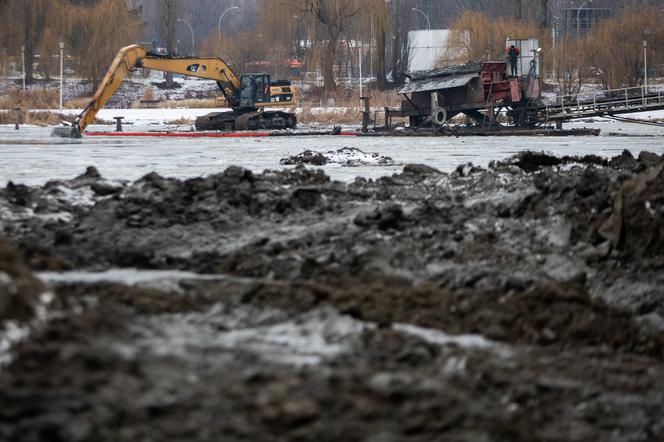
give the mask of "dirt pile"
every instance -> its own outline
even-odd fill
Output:
[[[634,256],[664,256],[664,161],[660,161],[659,164],[642,174],[625,182],[620,189],[615,199],[612,215],[601,227],[601,235],[611,242],[613,246]]]
[[[7,243],[4,239],[0,238],[0,330],[4,320],[16,320],[27,322],[34,316],[38,298],[44,289],[42,285],[32,274],[22,261],[15,249]]]
[[[239,441],[260,440],[454,441],[663,440],[664,276],[661,271],[664,173],[658,155],[624,153],[617,158],[557,158],[544,154],[525,153],[485,169],[465,164],[449,175],[422,164],[405,165],[402,172],[375,180],[359,178],[350,183],[332,182],[324,172],[302,166],[257,174],[235,166],[209,177],[178,181],[151,173],[132,183],[107,181],[93,167],[76,179],[32,187],[11,184],[0,190],[0,221],[3,233],[37,271],[71,269],[65,274],[39,273],[56,291],[49,322],[13,349],[13,361],[0,378],[0,440],[219,440]]]

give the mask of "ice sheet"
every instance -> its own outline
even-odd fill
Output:
[[[231,165],[237,165],[259,172],[265,169],[280,169],[279,159],[300,153],[307,149],[322,151],[336,150],[348,146],[394,158],[395,164],[424,163],[444,171],[453,171],[458,165],[470,162],[485,167],[490,160],[506,158],[522,150],[542,150],[561,155],[597,154],[603,156],[613,156],[628,148],[636,156],[642,149],[664,154],[664,128],[614,122],[569,124],[565,127],[587,127],[600,128],[603,134],[598,137],[498,137],[427,138],[413,137],[303,137],[196,139],[127,138],[85,137],[81,140],[54,139],[50,137],[50,128],[24,127],[18,132],[11,126],[0,126],[0,186],[10,180],[28,184],[42,184],[53,178],[72,178],[84,172],[87,166],[93,165],[108,179],[137,179],[153,170],[163,176],[184,178],[202,176],[221,172]],[[376,178],[402,171],[402,165],[382,166],[368,165],[352,168],[332,164],[321,167],[334,179],[350,181],[358,176]],[[616,137],[606,136],[611,132],[626,134],[645,135],[650,137]],[[166,127],[162,126],[133,126],[131,130],[153,130]],[[92,126],[91,130],[112,130],[107,126]],[[118,114],[126,114],[129,110],[111,110]],[[186,109],[177,111],[193,112],[197,110]]]

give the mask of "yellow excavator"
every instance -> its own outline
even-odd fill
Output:
[[[57,126],[52,132],[52,136],[78,138],[94,120],[96,115],[118,88],[125,76],[139,68],[154,70],[213,80],[217,83],[232,111],[211,113],[197,118],[195,125],[197,130],[242,130],[295,128],[297,124],[296,116],[292,113],[265,109],[278,107],[282,108],[294,105],[294,89],[288,80],[271,81],[269,74],[265,73],[236,75],[226,62],[219,58],[184,57],[151,52],[139,45],[129,45],[119,51],[91,101],[71,125]]]

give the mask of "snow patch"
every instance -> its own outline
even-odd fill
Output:
[[[84,186],[72,188],[62,185],[58,185],[56,188],[60,195],[54,197],[60,200],[64,200],[75,206],[87,207],[95,205],[95,192],[88,186]]]
[[[48,309],[54,298],[54,294],[49,291],[41,294],[35,307],[35,317],[28,323],[23,323],[14,320],[0,321],[0,371],[13,361],[12,348],[19,343],[24,341],[29,338],[32,329],[40,326],[49,320]]]
[[[227,310],[219,304],[205,314],[197,313],[169,315],[167,319],[162,316],[151,318],[137,330],[139,335],[139,347],[143,346],[146,350],[162,356],[169,355],[184,357],[192,353],[202,352],[209,354],[211,350],[249,352],[268,362],[297,366],[316,365],[350,351],[365,330],[375,328],[373,324],[363,322],[341,314],[329,307],[318,309],[293,317],[279,310],[261,309],[245,306]]]
[[[438,330],[420,327],[409,324],[401,323],[395,323],[392,327],[394,330],[420,338],[432,344],[444,346],[447,345],[455,345],[463,348],[472,349],[486,349],[496,345],[496,344],[480,335],[471,334],[459,335],[450,335]]]
[[[147,270],[131,268],[118,268],[98,272],[88,271],[44,272],[37,273],[36,276],[43,282],[48,284],[69,283],[92,283],[103,282],[116,283],[128,285],[142,285],[154,283],[160,284],[166,281],[195,280],[218,280],[226,278],[222,275],[204,274],[200,274],[192,272],[173,270]],[[158,284],[155,288],[160,288]]]
[[[296,165],[307,164],[315,166],[321,166],[329,164],[337,164],[343,167],[376,166],[395,166],[395,162],[391,157],[383,156],[377,153],[369,152],[365,152],[360,149],[352,147],[343,147],[343,148],[322,153],[317,151],[307,150],[299,154],[280,159],[280,165]]]
[[[486,203],[514,205],[530,195],[536,193],[536,189],[533,185],[528,188],[511,192],[504,190],[500,190],[495,192],[466,199],[463,203],[465,208],[471,208],[479,204]]]
[[[0,369],[9,364],[13,360],[11,352],[12,347],[18,343],[26,339],[30,334],[30,327],[17,321],[6,321],[4,324],[0,325]]]
[[[365,165],[394,165],[394,161],[391,157],[386,157],[374,152],[365,152],[358,148],[350,147],[344,147],[335,151],[328,151],[325,155],[327,158],[329,163],[338,164],[348,167],[355,167]]]
[[[375,323],[362,321],[340,313],[332,307],[324,307],[294,316],[282,310],[248,306],[230,307],[219,304],[207,311],[182,314],[162,315],[147,318],[140,324],[132,326],[138,338],[138,346],[133,350],[123,346],[117,350],[131,358],[136,351],[148,351],[160,356],[173,356],[195,360],[192,356],[200,354],[216,354],[223,358],[238,352],[251,354],[267,362],[299,367],[315,366],[350,352],[361,345],[361,337],[364,332],[378,329]],[[478,349],[499,348],[498,344],[492,342],[479,335],[463,335],[453,336],[437,330],[423,328],[407,324],[393,324],[393,330],[419,338],[435,345],[454,345],[467,349]]]

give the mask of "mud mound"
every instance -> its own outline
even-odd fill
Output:
[[[66,440],[130,441],[140,439],[205,441],[218,434],[231,441],[262,440],[334,441],[339,440],[389,440],[455,440],[459,442],[566,439],[571,424],[586,439],[619,440],[649,427],[656,441],[664,432],[660,425],[662,372],[660,361],[615,351],[615,341],[604,342],[610,320],[631,334],[635,326],[592,302],[580,288],[572,286],[544,287],[503,300],[457,297],[431,287],[417,287],[398,280],[353,280],[338,288],[286,282],[236,279],[213,283],[179,283],[178,290],[166,292],[104,284],[59,286],[57,300],[65,313],[20,348],[19,357],[0,377],[0,432],[6,440],[44,440],[43,434]],[[498,344],[474,335],[453,336],[417,324],[460,324],[457,330],[510,328],[514,342],[527,342],[528,346]],[[294,355],[311,362],[320,351],[332,359],[309,366],[291,365]],[[373,325],[358,316],[391,318]],[[331,303],[349,311],[349,316],[330,307]],[[495,319],[494,306],[506,303]],[[287,354],[292,347],[304,353]],[[620,438],[610,437],[619,428]]]
[[[491,167],[495,169],[504,169],[510,166],[515,166],[529,173],[549,167],[573,164],[589,166],[591,165],[603,167],[608,166],[617,170],[625,170],[631,172],[641,172],[648,168],[653,166],[659,162],[660,156],[653,153],[644,151],[640,153],[638,158],[634,157],[630,151],[626,150],[618,156],[614,157],[609,160],[596,155],[574,156],[565,156],[559,157],[543,152],[539,152],[529,151],[521,152],[505,160],[491,163]]]
[[[614,246],[628,254],[637,257],[642,256],[664,256],[664,161],[660,161],[659,165],[652,168],[648,171],[624,183],[615,199],[612,216],[602,225],[600,232],[602,236],[610,241]]]
[[[297,155],[283,158],[279,161],[281,165],[295,165],[308,164],[316,166],[321,166],[327,164],[329,160],[325,155],[319,152],[315,152],[310,150],[306,150],[302,153]]]
[[[429,284],[414,285],[410,281],[393,278],[374,278],[366,277],[344,281],[328,281],[328,285],[298,285],[285,287],[280,284],[259,286],[242,297],[243,301],[258,305],[273,305],[280,308],[306,311],[317,306],[330,304],[341,312],[362,320],[374,322],[386,327],[396,323],[405,323],[458,335],[465,334],[480,334],[494,340],[512,343],[564,347],[608,346],[614,349],[663,359],[664,353],[664,332],[652,333],[642,330],[629,312],[611,307],[602,301],[590,298],[582,282],[561,283],[541,280],[525,291],[505,295],[489,290],[470,290],[452,291],[438,288]]]
[[[28,321],[34,316],[39,294],[43,291],[43,287],[40,282],[36,279],[22,261],[15,249],[8,244],[4,239],[0,238],[0,329],[2,326],[2,321],[12,319],[23,321]]]
[[[307,164],[316,166],[320,166],[328,164],[339,164],[344,167],[356,167],[362,165],[394,165],[394,161],[392,158],[375,153],[367,153],[357,148],[349,147],[345,147],[334,151],[329,151],[324,153],[307,150],[300,154],[284,158],[280,160],[280,165],[303,165]]]
[[[359,178],[350,183],[332,181],[321,169],[303,166],[259,173],[233,166],[218,174],[182,181],[151,173],[132,183],[107,181],[93,167],[74,180],[54,181],[38,188],[11,184],[0,190],[0,225],[5,236],[27,257],[31,268],[73,271],[38,273],[56,294],[42,321],[15,339],[4,365],[0,348],[0,440],[133,441],[137,440],[322,441],[451,441],[664,440],[664,364],[664,276],[661,265],[664,174],[655,154],[624,154],[609,161],[593,157],[564,159],[528,153],[485,170],[467,164],[448,174],[422,164],[407,164],[401,172],[375,180]],[[0,260],[0,295],[6,286],[12,294],[27,271],[11,253]]]
[[[513,164],[527,172],[532,172],[544,167],[556,166],[563,163],[561,159],[544,153],[528,152],[524,152],[516,155],[515,159],[512,160]]]

